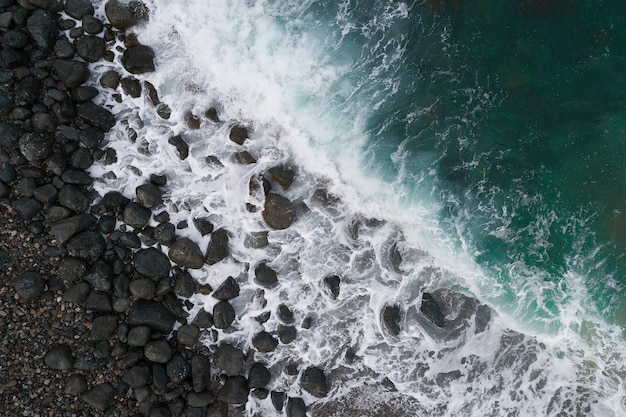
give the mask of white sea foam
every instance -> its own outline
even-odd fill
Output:
[[[173,225],[185,220],[191,225],[176,234],[191,237],[206,249],[209,237],[202,237],[192,225],[193,218],[208,216],[215,225],[231,232],[231,258],[190,272],[199,282],[216,287],[229,275],[238,279],[242,294],[232,302],[238,317],[232,329],[217,331],[219,339],[248,349],[253,335],[262,328],[274,333],[280,323],[274,312],[282,302],[294,311],[297,341],[280,347],[270,355],[256,354],[274,370],[271,388],[314,402],[283,369],[290,360],[302,366],[317,365],[337,376],[327,402],[340,396],[360,381],[382,380],[386,376],[403,393],[418,399],[424,416],[512,416],[564,415],[625,416],[624,395],[625,353],[619,329],[603,322],[589,304],[582,276],[566,271],[567,291],[543,280],[541,274],[521,263],[507,272],[513,285],[499,281],[475,264],[472,243],[452,239],[438,218],[441,203],[430,192],[414,192],[403,182],[410,170],[404,167],[391,184],[372,174],[365,124],[370,111],[355,98],[370,87],[350,73],[360,70],[352,65],[362,52],[355,47],[353,55],[332,56],[353,30],[383,30],[388,21],[401,21],[417,5],[391,4],[382,20],[360,26],[347,15],[347,1],[338,8],[336,21],[324,21],[315,11],[316,1],[303,4],[238,1],[228,2],[195,0],[173,3],[152,0],[146,2],[151,11],[150,22],[139,29],[139,40],[157,51],[157,72],[144,76],[158,88],[161,100],[173,109],[170,120],[160,119],[146,98],[124,97],[123,104],[107,101],[121,121],[107,137],[108,146],[116,150],[118,161],[111,165],[96,164],[91,172],[99,178],[111,170],[117,178],[98,181],[94,186],[101,194],[114,189],[128,196],[153,173],[167,175],[163,208],[170,212]],[[309,207],[287,231],[269,231],[269,246],[255,250],[247,243],[251,233],[268,229],[259,212],[248,211],[247,204],[261,209],[264,196],[250,191],[250,181],[256,182],[270,168],[283,163],[297,171],[293,186],[284,191],[274,184],[276,191]],[[439,329],[419,311],[423,292],[433,293],[448,304],[447,329]],[[278,272],[280,285],[263,291],[254,281],[254,267],[264,261]],[[217,106],[222,123],[214,124],[203,118],[200,130],[187,129],[183,116],[188,110],[200,115],[211,106]],[[386,305],[400,305],[402,332],[397,336],[389,335],[381,316]],[[251,135],[242,148],[227,139],[230,127],[238,122],[251,126]],[[168,139],[181,133],[189,144],[189,157],[182,162]],[[558,299],[557,313],[547,310],[543,324],[539,313],[543,291]],[[341,276],[340,296],[332,299],[322,279],[332,274]],[[380,62],[385,65],[401,62],[404,52],[402,42],[385,50],[392,53]],[[217,300],[197,294],[192,297],[194,314],[201,308],[211,311]],[[244,149],[256,157],[257,163],[243,166],[233,161],[232,154]],[[250,400],[246,411],[274,412],[270,402]],[[328,207],[319,197],[319,188],[338,196],[341,201]],[[91,65],[97,73],[113,67],[125,71],[116,63]],[[271,318],[262,326],[254,317],[271,310]],[[208,165],[204,159],[209,155],[218,157],[223,166]],[[308,330],[300,325],[307,316],[314,322]],[[402,165],[402,147],[393,156]],[[437,155],[423,155],[428,166]],[[129,140],[130,129],[137,133],[135,143]],[[208,337],[204,342],[213,347],[216,341]],[[348,349],[355,359],[345,359]],[[500,237],[508,235],[504,225]]]

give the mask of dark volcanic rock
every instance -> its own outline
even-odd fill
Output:
[[[235,318],[235,313],[233,308],[231,304],[226,301],[221,301],[214,306],[213,313],[214,326],[219,329],[226,329],[231,325]]]
[[[258,362],[253,364],[249,372],[248,379],[249,384],[250,388],[262,388],[266,387],[269,383],[271,379],[271,373],[267,367],[263,364]]]
[[[152,280],[145,278],[140,279],[136,279],[130,282],[129,287],[131,293],[134,297],[144,299],[152,299],[155,295],[156,287]]]
[[[71,257],[64,257],[60,262],[57,268],[59,278],[67,285],[77,282],[83,275],[87,270],[87,265],[83,260]]]
[[[172,382],[177,383],[182,381],[186,379],[191,373],[191,365],[179,354],[175,354],[167,363],[166,368],[166,372],[169,378]]]
[[[339,276],[335,275],[331,275],[324,278],[324,283],[326,286],[330,294],[333,299],[337,299],[339,295],[340,291],[340,284],[341,280]]]
[[[88,230],[83,232],[82,232],[70,239],[70,240],[67,244],[67,251],[70,256],[87,260],[89,262],[93,262],[103,256],[105,245],[104,239],[100,233]]]
[[[127,71],[133,74],[140,74],[154,71],[155,67],[153,62],[155,55],[153,51],[150,47],[143,45],[135,45],[126,49],[123,54],[121,60],[122,64]]]
[[[38,215],[41,209],[41,204],[36,200],[32,198],[20,198],[13,202],[12,206],[22,218],[29,220]]]
[[[287,400],[286,411],[286,417],[306,417],[307,408],[304,402],[301,398],[290,398]]]
[[[146,325],[154,329],[159,330],[165,333],[169,333],[172,329],[177,318],[170,312],[159,302],[151,300],[137,300],[131,308],[128,318],[129,324],[133,326]]]
[[[191,371],[193,390],[196,392],[200,392],[209,387],[211,374],[210,373],[210,360],[207,356],[196,354],[191,358]]]
[[[206,259],[207,264],[212,265],[226,258],[229,254],[229,249],[228,245],[229,241],[228,232],[224,229],[218,229],[211,234],[211,238],[207,248]]]
[[[121,87],[124,93],[134,98],[137,98],[141,96],[141,86],[140,81],[133,77],[125,77],[120,80]]]
[[[106,316],[101,316],[94,319],[92,325],[89,338],[91,340],[97,341],[102,340],[106,340],[112,336],[115,332],[117,328],[118,323],[117,316],[111,315],[104,315]]]
[[[89,0],[67,0],[64,5],[64,11],[70,16],[76,19],[82,19],[86,15],[94,15],[94,8]]]
[[[58,35],[57,20],[56,16],[48,11],[39,9],[34,11],[27,21],[27,29],[33,38],[37,47],[46,53],[51,52]]]
[[[100,37],[87,35],[88,36],[83,36],[78,39],[75,44],[78,55],[86,61],[89,62],[96,62],[103,56],[106,51],[106,45],[104,40]]]
[[[90,15],[86,15],[82,21],[82,26],[85,32],[89,34],[93,34],[93,35],[101,33],[104,28],[103,23],[98,19]]]
[[[72,89],[71,93],[75,101],[81,103],[89,101],[96,97],[99,93],[99,90],[97,88],[89,86],[80,86]],[[79,149],[84,149],[83,147]]]
[[[198,285],[194,278],[186,271],[184,271],[177,274],[175,283],[174,284],[174,293],[181,297],[188,298],[192,296],[198,289]]]
[[[122,376],[122,380],[126,383],[132,387],[137,387],[142,385],[146,385],[150,380],[151,375],[150,370],[148,365],[144,363],[138,364],[132,367]]]
[[[160,224],[155,227],[153,236],[155,240],[161,244],[167,246],[171,245],[175,238],[176,229],[174,225],[168,222],[169,223],[164,223]]]
[[[147,183],[142,185],[141,185],[136,188],[136,194],[139,201],[143,206],[147,208],[151,208],[155,207],[163,202],[161,191],[158,187],[151,183]]]
[[[159,363],[167,363],[171,359],[172,355],[172,350],[169,344],[164,340],[158,340],[149,343],[145,346],[144,350],[144,354],[146,358],[152,362]]]
[[[41,275],[35,272],[24,272],[15,279],[13,286],[16,292],[23,301],[30,301],[38,297],[44,290],[45,286],[45,282],[41,276]]]
[[[62,245],[66,243],[72,236],[87,229],[96,222],[95,217],[89,214],[80,214],[64,219],[60,220],[52,224],[50,228],[58,243]]]
[[[284,304],[282,303],[278,305],[277,311],[277,315],[280,320],[285,323],[290,324],[288,323],[293,323],[294,319],[294,315],[292,311]]]
[[[284,405],[286,397],[285,393],[283,392],[272,391],[270,394],[271,401],[276,410],[280,412],[283,410]]]
[[[280,324],[277,328],[277,332],[280,342],[284,344],[288,344],[294,341],[297,337],[297,331],[295,326],[287,326]]]
[[[400,315],[401,311],[399,306],[395,305],[386,305],[383,310],[382,315],[382,321],[387,330],[391,335],[396,336],[400,333],[400,322],[401,318]]]
[[[98,385],[86,392],[81,396],[82,400],[98,410],[103,411],[107,409],[113,402],[115,394],[115,389],[111,384],[107,383],[102,384]]]
[[[229,376],[223,386],[218,393],[218,399],[226,403],[233,404],[242,404],[247,401],[249,390],[246,378],[242,376]]]
[[[79,395],[86,391],[88,387],[87,380],[83,375],[79,374],[74,374],[69,376],[66,382],[64,390],[65,394],[74,396]]]
[[[35,133],[26,133],[19,138],[19,149],[23,156],[30,162],[40,162],[48,156],[52,147],[52,141],[48,135],[42,135]]]
[[[238,145],[242,145],[248,137],[248,132],[246,128],[242,126],[234,126],[231,130],[229,136],[230,140],[238,144]]]
[[[177,341],[181,344],[187,346],[191,346],[195,345],[198,341],[199,332],[199,328],[192,324],[190,325],[184,325],[178,328],[177,333]]]
[[[200,269],[204,264],[204,256],[197,244],[190,239],[186,238],[180,238],[171,244],[168,254],[169,257],[173,262],[182,267],[196,269]]]
[[[265,286],[271,286],[275,285],[278,281],[276,272],[272,268],[268,266],[264,263],[260,263],[255,269],[255,282],[260,285]]]
[[[260,352],[270,352],[275,350],[278,345],[278,340],[269,333],[265,331],[262,331],[253,336],[252,341],[253,346]]]
[[[83,276],[83,280],[91,284],[94,289],[102,291],[109,291],[112,287],[114,275],[113,270],[110,265],[103,260],[100,259],[95,262]]]
[[[60,59],[56,59],[53,64],[54,71],[59,78],[67,87],[72,88],[77,87],[89,79],[90,72],[86,64],[78,61]]]
[[[196,228],[201,234],[203,236],[213,232],[214,228],[213,224],[206,218],[194,218],[193,221],[194,225]]]
[[[293,181],[294,176],[294,172],[288,168],[282,167],[272,167],[269,171],[271,177],[284,189],[289,188]]]
[[[239,349],[229,344],[221,344],[213,355],[213,360],[215,367],[228,375],[236,375],[240,374],[243,366],[244,358],[243,352]]]
[[[135,202],[130,202],[124,209],[123,214],[123,218],[125,223],[134,228],[143,228],[148,222],[152,214],[151,210]]]
[[[320,398],[326,396],[328,392],[328,387],[327,383],[326,378],[323,371],[316,367],[309,367],[302,373],[300,384],[303,389],[313,395]]]
[[[263,213],[263,217],[266,223],[271,227],[280,230],[288,228],[293,222],[296,216],[296,212],[292,203],[286,198],[277,194],[269,194],[266,196]]]
[[[168,143],[172,145],[177,149],[179,157],[181,160],[185,160],[188,156],[189,152],[189,147],[185,140],[179,135],[178,135],[171,137],[168,139]]]
[[[433,296],[431,294],[424,292],[422,296],[422,302],[420,308],[420,310],[425,317],[434,324],[439,327],[444,327],[445,323],[445,317],[440,307]]]
[[[234,278],[229,276],[212,294],[213,297],[220,300],[230,300],[239,296],[240,290],[238,283],[236,282]]]
[[[100,84],[101,86],[110,88],[116,90],[119,85],[120,81],[120,77],[118,73],[114,70],[110,70],[106,72],[100,77]]]
[[[137,23],[137,18],[135,14],[128,4],[122,2],[117,0],[109,0],[105,5],[105,13],[111,25],[117,29],[125,30],[133,26]]]
[[[136,252],[133,257],[133,264],[139,273],[148,277],[155,281],[158,281],[169,276],[170,267],[171,265],[169,260],[165,254],[159,250],[154,248],[149,248],[145,249],[142,249]]]
[[[151,333],[151,327],[144,325],[136,326],[131,328],[128,334],[127,338],[127,342],[129,346],[145,346],[149,341]]]
[[[99,106],[92,102],[88,102],[77,105],[77,116],[93,126],[106,132],[110,130],[115,124],[115,118],[110,111]]]
[[[72,185],[65,185],[59,192],[58,196],[59,204],[77,213],[81,213],[85,211],[89,208],[90,203],[89,198],[86,197],[80,189]]]

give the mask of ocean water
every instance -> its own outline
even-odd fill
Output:
[[[238,317],[233,327],[203,340],[211,348],[226,340],[246,349],[258,330],[276,331],[280,323],[275,312],[282,302],[294,311],[297,339],[268,356],[258,355],[273,368],[271,388],[304,398],[309,405],[332,401],[359,384],[374,381],[392,383],[401,394],[417,399],[421,416],[626,416],[626,259],[626,169],[624,164],[626,125],[626,19],[619,1],[429,0],[410,2],[370,0],[320,1],[209,0],[147,1],[151,19],[137,30],[140,41],[156,50],[157,72],[145,75],[173,111],[169,120],[160,119],[146,97],[124,97],[122,104],[103,94],[101,99],[121,120],[106,139],[117,152],[117,163],[92,167],[98,191],[118,190],[129,196],[154,173],[168,176],[164,205],[171,213],[172,223],[206,216],[231,233],[232,257],[191,273],[197,280],[216,288],[228,275],[237,278],[243,292],[233,303]],[[286,231],[269,230],[261,215],[264,197],[258,188],[270,167],[288,165],[296,172],[294,183],[287,191],[274,184],[274,190],[294,201],[298,209],[297,221]],[[299,389],[298,378],[284,369],[289,363],[321,366],[333,379],[329,396],[319,401]],[[279,272],[279,286],[262,290],[254,281],[254,267],[264,261]],[[432,295],[446,313],[443,329],[421,313],[424,293]],[[385,306],[398,306],[401,332],[393,336],[382,322]],[[228,132],[235,123],[248,126],[252,134],[242,147],[228,140]],[[190,145],[189,157],[182,162],[167,139],[180,133]],[[247,414],[275,412],[269,401],[249,400]],[[332,274],[341,277],[339,297],[332,297],[323,280]],[[201,308],[211,311],[216,299],[195,294],[193,315]],[[258,161],[248,166],[233,162],[234,152],[248,150]],[[252,234],[268,230],[268,247],[254,248],[250,243]],[[121,68],[118,56],[114,62],[92,64],[95,73]],[[177,231],[207,246],[208,240],[191,227]],[[201,129],[189,129],[184,120],[189,111],[201,118]],[[222,122],[214,124],[201,116],[215,106]],[[270,319],[262,325],[255,317],[270,311]],[[207,163],[206,156],[216,156],[222,164]]]

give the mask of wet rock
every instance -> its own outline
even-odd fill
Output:
[[[74,366],[75,359],[73,356],[70,346],[66,345],[57,345],[48,351],[44,357],[44,361],[46,365],[53,369],[60,370],[65,370],[72,369]]]
[[[383,310],[382,315],[382,320],[383,324],[389,333],[393,336],[399,335],[400,331],[401,311],[399,306],[395,305],[386,305]]]
[[[231,130],[229,136],[230,140],[238,144],[238,145],[242,145],[248,137],[248,132],[246,128],[242,126],[234,126]]]
[[[306,417],[307,408],[304,402],[301,398],[290,398],[287,400],[286,411],[286,417]]]
[[[164,333],[169,333],[172,329],[177,318],[159,302],[152,300],[137,300],[132,306],[128,317],[128,321],[131,326],[135,326],[146,325],[154,329],[162,331]]]
[[[136,78],[130,77],[125,77],[120,80],[120,84],[124,93],[130,96],[130,97],[137,98],[141,96],[141,86],[140,82]]]
[[[181,297],[188,298],[192,296],[197,290],[197,283],[189,273],[185,271],[183,271],[176,276],[176,280],[174,286],[174,293]]]
[[[201,234],[203,236],[213,232],[214,228],[213,224],[210,222],[208,218],[194,218],[193,221],[194,225],[196,228]]]
[[[203,391],[209,386],[211,377],[210,372],[210,361],[208,357],[199,354],[195,354],[191,360],[191,373],[193,390],[198,393]]]
[[[172,244],[176,236],[176,229],[174,225],[170,223],[163,223],[156,226],[154,230],[154,236],[153,234],[154,239],[162,245],[168,246]]]
[[[78,215],[63,219],[53,223],[50,228],[58,243],[62,245],[66,243],[71,237],[83,231],[87,230],[90,226],[94,224],[96,220],[95,217],[89,214],[80,214]]]
[[[161,103],[156,107],[157,114],[162,118],[166,120],[170,118],[171,114],[171,110],[169,106],[167,104]],[[182,153],[180,153],[180,157],[181,159],[185,159]]]
[[[105,42],[102,38],[95,36],[87,35],[79,38],[75,43],[76,51],[81,58],[88,62],[97,62],[103,56],[106,51],[106,46]]]
[[[82,26],[85,32],[89,34],[95,35],[101,33],[104,28],[103,22],[98,19],[90,15],[88,15],[83,18],[82,22]]]
[[[138,279],[131,281],[129,285],[129,289],[132,295],[137,298],[142,299],[151,299],[154,297],[156,289],[154,284],[152,280],[145,278],[143,279]]]
[[[277,312],[278,317],[282,322],[287,323],[293,323],[294,319],[294,315],[292,311],[284,304],[282,303],[278,305]]]
[[[67,0],[64,5],[64,11],[70,16],[76,19],[83,19],[84,16],[94,14],[94,8],[89,0]]]
[[[76,187],[72,185],[66,185],[59,191],[58,196],[59,204],[77,213],[85,212],[89,207],[91,201],[83,194],[81,190]]]
[[[188,156],[189,152],[189,147],[185,140],[179,135],[168,138],[168,143],[174,146],[178,152],[179,157],[181,160],[185,160]]]
[[[118,324],[117,317],[113,315],[104,315],[106,316],[101,316],[94,319],[92,325],[89,338],[91,340],[97,341],[102,340],[106,340],[115,334]]]
[[[243,366],[244,359],[244,355],[242,351],[229,344],[221,344],[213,355],[213,361],[215,367],[228,375],[236,375],[240,374]]]
[[[134,26],[137,22],[137,18],[135,14],[128,4],[117,0],[109,0],[105,5],[105,13],[109,21],[113,27],[122,31]]]
[[[37,47],[45,53],[51,52],[58,34],[57,23],[57,17],[48,11],[39,9],[34,11],[27,21],[27,30],[31,35]]]
[[[225,383],[219,391],[217,396],[220,401],[231,404],[242,404],[247,401],[249,390],[246,378],[242,376],[229,376]]]
[[[293,222],[296,216],[296,212],[292,203],[284,197],[277,194],[270,193],[266,196],[263,213],[263,217],[266,223],[271,227],[275,229],[282,230],[288,228]]]
[[[260,285],[268,287],[273,286],[278,282],[277,275],[275,271],[264,263],[260,263],[255,269],[255,282]]]
[[[246,165],[256,163],[256,159],[247,151],[241,151],[241,152],[234,153],[233,158],[235,162],[242,165]]]
[[[72,97],[75,101],[79,103],[83,103],[91,100],[99,94],[99,90],[94,87],[88,86],[80,86],[72,89],[71,94],[72,92]],[[85,167],[79,167],[82,168],[87,168],[90,164]]]
[[[211,234],[211,238],[207,248],[207,251],[205,259],[208,265],[212,265],[218,263],[229,255],[229,241],[228,232],[224,229],[218,229]]]
[[[327,383],[326,378],[323,371],[319,368],[315,367],[308,367],[303,373],[301,377],[300,384],[303,389],[308,392],[312,395],[320,398],[325,397],[328,393],[328,387]]]
[[[107,383],[103,383],[94,387],[90,390],[85,392],[81,397],[83,401],[90,405],[98,410],[103,411],[107,409],[113,402],[115,394],[115,389],[111,384]]]
[[[120,81],[120,77],[118,73],[114,70],[110,70],[102,74],[100,78],[100,85],[104,87],[110,88],[114,90],[119,86]]]
[[[179,238],[170,245],[168,255],[171,260],[179,266],[194,269],[200,269],[204,264],[204,256],[197,244],[190,239],[186,238]]]
[[[193,321],[193,324],[201,328],[202,329],[206,329],[212,327],[214,323],[212,314],[203,309],[201,309],[196,316]]]
[[[271,373],[267,367],[263,364],[258,362],[253,364],[249,372],[248,378],[249,388],[263,388],[267,386],[270,382],[271,378]]]
[[[115,118],[110,111],[91,102],[88,102],[77,105],[77,116],[86,122],[99,129],[107,133],[115,124]]]
[[[64,182],[68,184],[81,185],[88,185],[92,184],[93,180],[88,173],[83,170],[77,169],[67,169],[62,173],[61,178]]]
[[[206,417],[228,417],[229,413],[229,409],[228,405],[224,402],[220,401],[216,401],[207,407]],[[204,417],[206,416],[201,416]]]
[[[135,202],[130,202],[124,209],[123,214],[123,218],[125,223],[132,227],[141,229],[147,224],[150,219],[152,213],[151,210]]]
[[[131,232],[123,232],[119,237],[119,243],[127,248],[130,248],[137,249],[141,247],[141,239],[135,233]]]
[[[280,412],[283,410],[286,397],[285,393],[283,392],[272,391],[270,394],[271,401],[276,410]]]
[[[19,149],[23,156],[30,162],[39,163],[45,159],[50,153],[52,146],[52,141],[48,135],[43,136],[35,133],[26,133],[19,138]]]
[[[184,118],[186,124],[188,128],[193,129],[199,129],[200,127],[201,122],[200,118],[193,114],[193,113],[189,111],[185,113]]]
[[[297,337],[297,331],[295,326],[287,326],[280,324],[277,328],[277,334],[281,343],[288,344],[294,341]]]
[[[147,81],[144,81],[144,86],[147,93],[147,95],[153,106],[157,106],[160,102],[157,91],[153,84]]]
[[[129,346],[138,346],[143,347],[149,342],[151,333],[151,327],[144,325],[136,326],[131,328],[128,334],[127,338],[127,342]]]
[[[81,394],[87,390],[88,386],[86,378],[80,374],[74,374],[69,376],[65,384],[64,393],[68,395],[76,396]]]
[[[278,345],[278,340],[269,333],[265,331],[261,331],[253,336],[252,341],[253,346],[260,352],[271,352],[275,350]]]
[[[444,327],[445,323],[445,318],[444,314],[441,309],[434,297],[429,293],[424,292],[422,296],[422,304],[421,302],[420,310],[425,317],[434,324],[439,327]]]
[[[340,293],[340,284],[341,280],[339,276],[335,275],[330,275],[324,278],[324,283],[332,299],[337,299]]]
[[[121,62],[125,69],[132,74],[140,74],[154,71],[155,67],[153,61],[155,56],[153,51],[150,47],[143,45],[135,45],[137,46],[132,46],[126,49],[122,55]]]
[[[114,274],[112,268],[105,261],[100,259],[96,261],[86,273],[83,277],[83,281],[90,283],[94,289],[102,291],[109,291],[112,286]]]
[[[215,328],[220,329],[225,329],[230,327],[235,318],[235,313],[233,308],[229,302],[225,301],[221,301],[214,306],[213,311],[213,316],[214,324]]]
[[[284,189],[289,188],[293,181],[294,177],[294,172],[286,167],[274,167],[269,170],[270,176]]]
[[[191,346],[195,345],[198,341],[199,333],[199,328],[192,324],[190,325],[184,325],[178,328],[176,338],[177,336],[177,341],[181,344],[185,346]]]
[[[239,296],[240,290],[238,283],[234,279],[234,278],[229,276],[212,294],[213,297],[220,300],[230,300],[235,298]]]
[[[172,355],[172,350],[169,344],[164,340],[156,340],[158,341],[151,342],[146,345],[144,349],[144,354],[146,358],[152,362],[165,364],[171,359]]]
[[[158,187],[151,183],[147,183],[142,185],[141,185],[136,188],[136,194],[139,201],[144,207],[148,208],[152,208],[157,206],[163,202],[161,191]]]
[[[104,252],[105,244],[104,239],[100,233],[93,231],[87,230],[76,235],[69,240],[66,246],[69,255],[73,257],[84,259],[90,262],[94,262],[102,256]]]
[[[83,260],[71,257],[64,257],[59,263],[57,269],[58,275],[62,282],[66,284],[71,284],[77,282],[83,275],[87,269],[87,265]]]
[[[62,38],[57,40],[53,48],[54,54],[59,58],[64,59],[73,58],[75,51],[75,47],[73,43],[71,43],[66,39]],[[61,99],[56,101],[62,101]]]
[[[166,372],[170,380],[175,383],[178,383],[186,379],[191,373],[191,365],[179,354],[175,354],[167,363],[166,368]]]
[[[70,88],[78,87],[89,79],[90,73],[89,69],[84,63],[77,61],[61,59],[56,59],[53,64],[53,68],[56,74],[65,85]]]

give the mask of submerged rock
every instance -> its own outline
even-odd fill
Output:
[[[434,297],[429,293],[424,292],[422,296],[422,302],[420,308],[420,310],[425,317],[434,324],[439,327],[444,327],[445,323],[445,317],[443,312]]]
[[[280,230],[288,228],[293,222],[296,216],[296,210],[292,203],[286,198],[277,194],[270,193],[266,196],[263,213],[263,217],[266,223],[272,228]]]
[[[389,333],[393,336],[398,336],[401,330],[400,326],[401,316],[401,311],[399,306],[395,305],[386,305],[383,310],[382,315],[382,320],[383,324]]]
[[[326,378],[323,371],[319,368],[315,367],[309,367],[302,373],[300,384],[303,389],[313,395],[317,397],[321,398],[326,396],[328,392],[328,387],[327,383]]]

